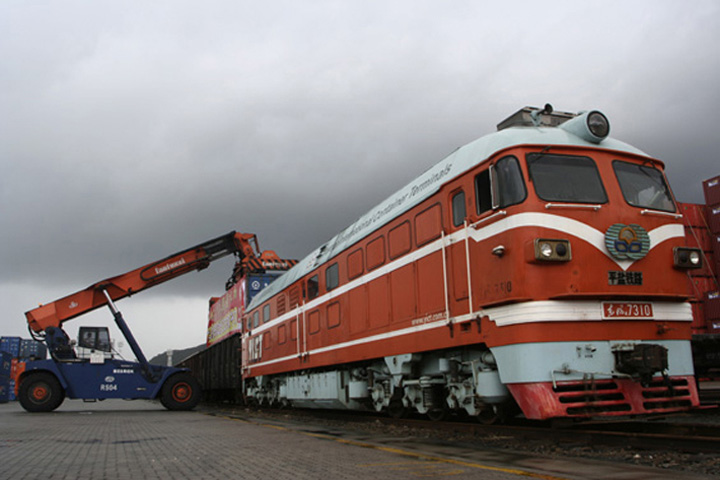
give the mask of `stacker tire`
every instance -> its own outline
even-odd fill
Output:
[[[18,399],[22,407],[29,412],[49,412],[54,410],[60,406],[64,400],[65,396],[65,392],[57,379],[53,374],[45,372],[40,372],[25,377],[21,382],[18,394]]]
[[[160,400],[163,406],[169,410],[179,411],[186,410],[191,410],[197,406],[201,398],[201,388],[197,380],[191,375],[187,373],[177,373],[167,379],[161,390],[160,396]]]

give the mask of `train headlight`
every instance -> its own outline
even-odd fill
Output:
[[[534,240],[534,256],[536,261],[561,262],[566,262],[572,259],[571,252],[570,243],[568,240],[558,239],[541,239],[539,238]]]
[[[593,111],[588,114],[587,119],[587,124],[588,128],[592,134],[599,138],[605,138],[609,133],[610,128],[608,119],[605,115],[598,111]]]
[[[609,134],[610,130],[610,125],[606,115],[596,110],[584,112],[572,119],[561,124],[559,128],[568,132],[582,139],[592,143],[598,144],[604,140]]]
[[[677,247],[673,249],[674,265],[676,268],[687,269],[698,269],[703,267],[701,252],[699,248]]]

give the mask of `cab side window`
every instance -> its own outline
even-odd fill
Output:
[[[328,292],[336,288],[339,284],[339,268],[337,263],[334,263],[326,269],[326,288]]]
[[[476,203],[478,215],[490,210],[493,208],[492,203],[492,193],[490,181],[490,174],[489,170],[485,170],[477,175],[475,178]]]
[[[265,323],[269,321],[270,319],[270,305],[268,304],[263,307],[263,323]]]
[[[452,200],[452,211],[453,225],[457,227],[463,225],[466,217],[465,196],[464,192],[462,190],[453,195]]]
[[[314,275],[314,276],[307,280],[307,287],[308,299],[313,299],[318,296],[319,288],[319,282],[318,275]]]

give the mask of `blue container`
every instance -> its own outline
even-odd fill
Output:
[[[20,353],[20,348],[22,339],[19,337],[0,337],[0,351],[6,352],[11,354],[13,358],[17,358]]]
[[[9,393],[10,389],[9,382],[9,378],[0,376],[0,403],[7,403],[9,400]]]
[[[0,352],[0,377],[5,377],[9,378],[11,376],[12,364],[12,357],[10,353],[4,352]]]
[[[44,343],[29,339],[22,339],[18,358],[25,360],[25,359],[42,360],[46,358],[47,349]]]
[[[10,379],[9,383],[8,394],[8,400],[11,401],[15,401],[17,400],[15,394],[15,381]]]
[[[247,276],[246,285],[246,305],[250,303],[256,294],[264,289],[280,276],[280,274],[269,274],[251,274]]]

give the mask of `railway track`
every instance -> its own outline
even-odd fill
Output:
[[[432,422],[425,419],[413,418],[400,419],[354,412],[307,410],[244,409],[241,413],[216,413],[222,415],[297,423],[314,428],[320,425],[324,432],[332,434],[333,429],[371,429],[383,432],[393,432],[415,436],[457,438],[470,441],[476,440],[503,443],[541,442],[555,445],[559,448],[577,445],[615,447],[636,450],[712,454],[720,453],[720,416],[717,411],[698,415],[709,415],[714,420],[707,424],[693,421],[691,415],[687,422],[674,418],[670,421],[655,419],[583,422],[559,425],[548,422],[532,422],[517,420],[507,425],[485,425],[470,421],[442,421]]]

